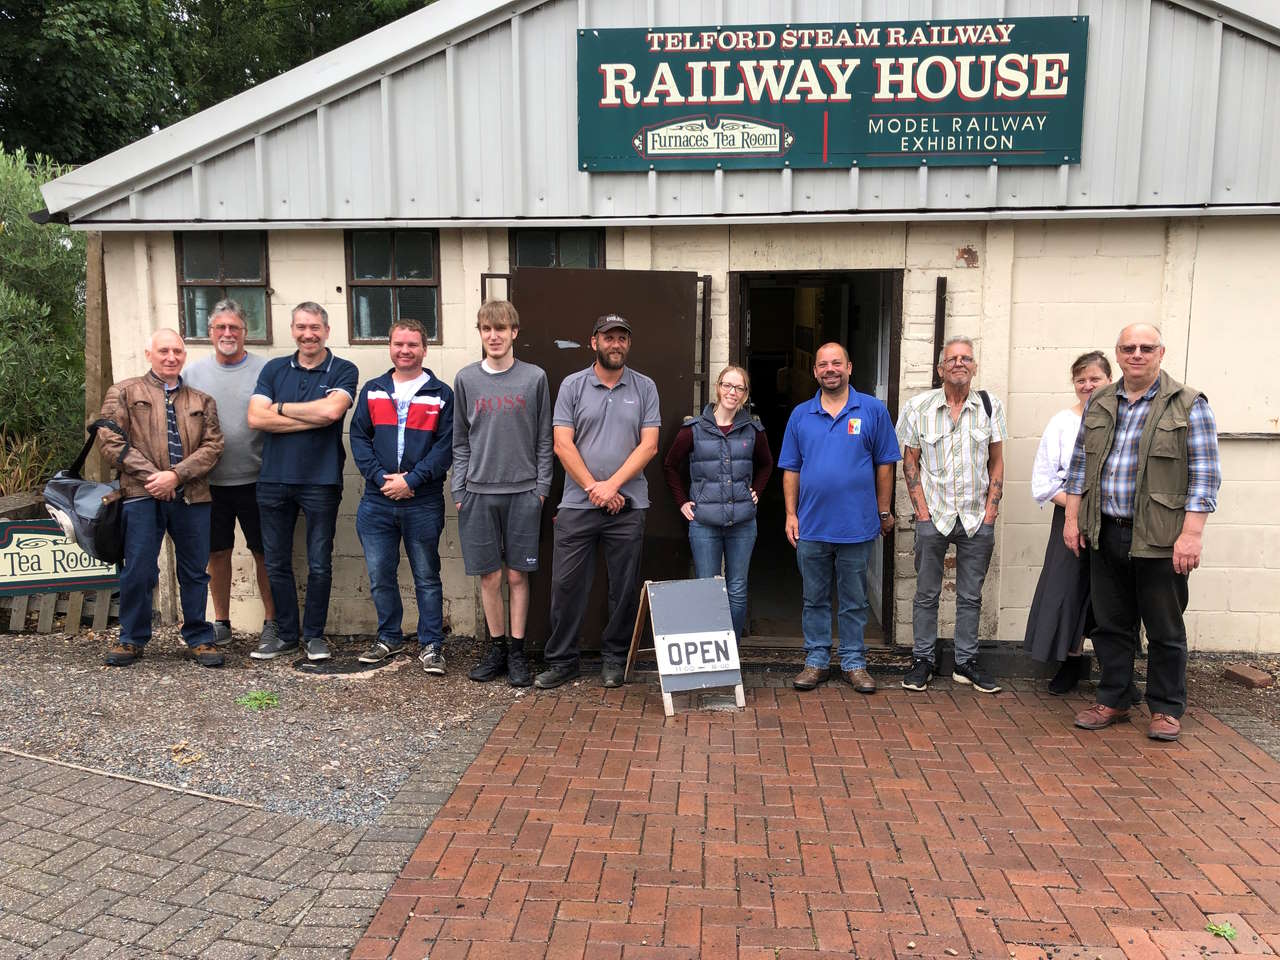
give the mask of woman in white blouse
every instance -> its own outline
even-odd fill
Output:
[[[1033,496],[1042,507],[1051,501],[1054,506],[1053,520],[1041,573],[1029,613],[1023,647],[1038,661],[1061,665],[1049,684],[1049,692],[1060,695],[1070,692],[1088,672],[1088,659],[1082,656],[1083,640],[1093,625],[1090,601],[1088,551],[1081,551],[1079,558],[1066,548],[1062,538],[1066,498],[1063,489],[1085,406],[1093,390],[1112,381],[1110,363],[1101,351],[1092,351],[1078,357],[1071,367],[1072,383],[1077,399],[1074,406],[1054,414],[1043,433],[1033,466],[1031,488]]]

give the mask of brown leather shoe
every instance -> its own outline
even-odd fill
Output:
[[[1170,741],[1176,741],[1180,733],[1180,720],[1170,715],[1159,713],[1152,713],[1148,731],[1148,737],[1155,740]]]
[[[1096,702],[1093,706],[1077,714],[1074,719],[1074,723],[1078,727],[1090,730],[1099,730],[1111,725],[1128,719],[1128,710],[1118,710]]]
[[[819,685],[826,682],[830,676],[830,668],[820,669],[806,665],[793,680],[793,687],[798,690],[806,691],[815,689]]]
[[[191,652],[199,664],[204,667],[214,668],[223,666],[224,662],[223,650],[211,643],[207,643],[191,648]]]
[[[874,694],[878,688],[876,682],[865,668],[854,670],[841,670],[841,677],[858,692],[864,694]]]
[[[142,649],[136,645],[122,643],[118,641],[114,641],[109,644],[104,660],[105,665],[122,667],[130,665],[142,656]]]

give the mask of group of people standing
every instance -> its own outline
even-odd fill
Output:
[[[620,314],[601,315],[592,326],[593,364],[563,380],[553,407],[545,371],[514,357],[520,317],[507,301],[487,301],[476,318],[483,358],[459,371],[451,389],[426,366],[427,332],[412,319],[393,322],[389,336],[390,370],[359,388],[357,367],[328,350],[328,315],[318,303],[300,303],[290,318],[296,353],[267,361],[246,351],[244,313],[234,300],[223,300],[208,318],[214,354],[185,371],[185,343],[172,329],[156,332],[146,353],[151,371],[111,387],[101,411],[127,435],[100,434],[100,448],[120,473],[126,523],[119,638],[107,649],[107,665],[135,662],[149,639],[158,554],[166,531],[174,541],[186,642],[201,665],[220,666],[229,640],[230,559],[237,522],[253,555],[266,618],[253,658],[331,658],[325,635],[344,462],[343,421],[351,408],[350,450],[365,483],[355,518],[379,629],[360,661],[374,664],[407,651],[398,570],[402,547],[409,559],[418,607],[417,656],[427,674],[445,673],[439,542],[444,526],[444,483],[449,476],[466,573],[479,578],[490,645],[469,678],[551,689],[580,675],[580,634],[598,550],[604,550],[609,583],[609,616],[600,638],[603,686],[621,686],[639,595],[639,570],[649,492],[643,470],[658,451],[661,422],[656,383],[626,364],[635,331]],[[1078,405],[1054,417],[1037,454],[1033,494],[1055,505],[1054,526],[1025,641],[1036,657],[1064,661],[1050,688],[1065,693],[1080,672],[1082,639],[1091,636],[1102,670],[1097,703],[1075,721],[1094,730],[1124,718],[1138,694],[1132,680],[1140,623],[1146,624],[1151,652],[1147,693],[1154,736],[1175,737],[1184,702],[1186,574],[1198,564],[1200,531],[1220,483],[1213,421],[1203,397],[1159,372],[1163,349],[1156,328],[1137,324],[1122,331],[1116,353],[1126,375],[1118,391],[1102,353],[1085,354],[1072,368]],[[948,547],[956,554],[955,681],[992,694],[1002,689],[978,663],[978,623],[1004,484],[1005,413],[998,397],[971,387],[978,367],[971,338],[947,339],[937,359],[942,386],[908,400],[895,427],[883,403],[850,387],[852,363],[842,344],[826,343],[815,354],[816,395],[791,411],[779,455],[787,533],[802,577],[805,663],[792,685],[809,691],[831,678],[832,600],[835,596],[839,676],[862,694],[876,692],[865,654],[869,570],[875,541],[893,528],[894,465],[901,460],[914,518],[913,663],[901,686],[923,692],[936,670],[938,605]],[[730,365],[717,376],[714,399],[680,428],[663,461],[668,486],[688,525],[696,576],[724,576],[735,634],[746,632],[747,581],[759,499],[775,465],[763,427],[750,413],[748,372]],[[564,491],[554,519],[551,610],[542,671],[534,676],[525,650],[530,573],[538,568],[541,512],[551,488],[553,455],[565,469]],[[293,567],[293,539],[299,513],[306,519],[307,583],[300,616]],[[216,620],[204,619],[210,586]]]

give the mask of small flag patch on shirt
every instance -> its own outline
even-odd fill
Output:
[[[862,422],[860,418],[849,418],[848,423],[848,435],[858,435],[860,434]]]

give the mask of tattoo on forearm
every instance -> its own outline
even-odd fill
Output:
[[[1003,479],[993,479],[990,484],[989,497],[990,502],[994,505],[998,505],[1002,498],[1003,488]]]
[[[904,478],[909,490],[916,490],[921,486],[920,471],[918,464],[909,461],[904,461],[903,468]]]

